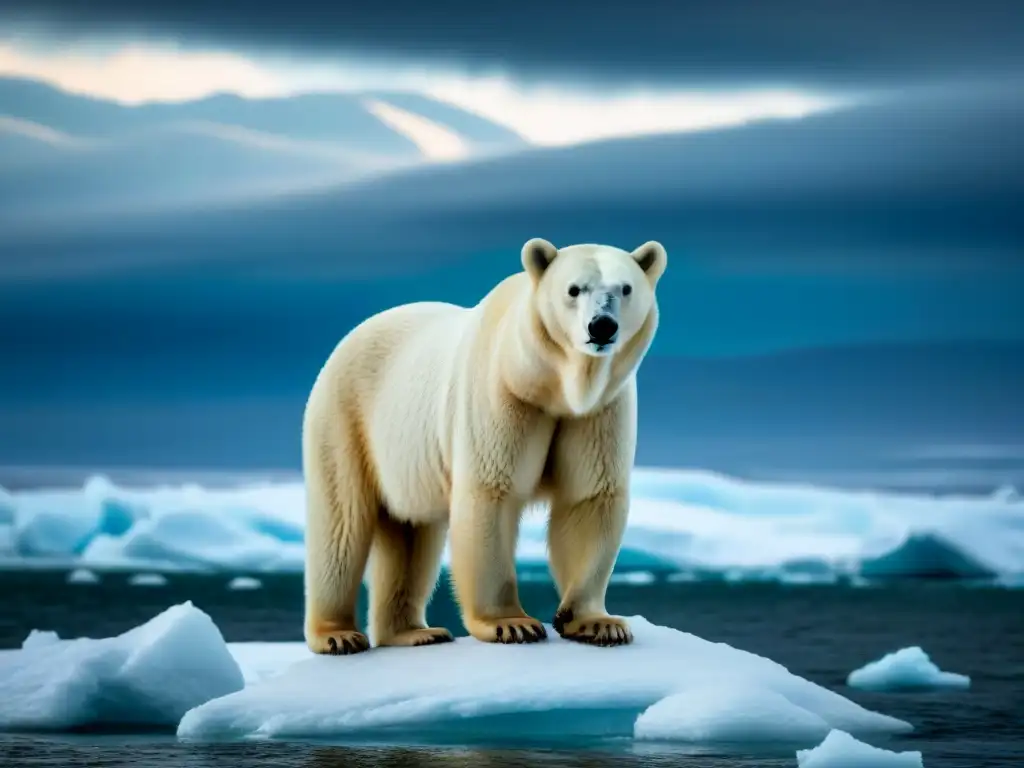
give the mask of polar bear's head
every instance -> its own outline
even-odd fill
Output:
[[[627,343],[643,327],[651,312],[656,310],[655,288],[667,265],[666,251],[660,243],[651,240],[630,253],[612,246],[588,244],[574,245],[559,249],[544,239],[534,237],[522,247],[522,263],[533,282],[535,306],[546,331],[558,345],[597,357],[613,354]]]

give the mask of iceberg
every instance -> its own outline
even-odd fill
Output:
[[[750,482],[707,471],[636,469],[633,475],[630,516],[616,568],[617,572],[685,573],[695,578],[776,580],[791,583],[829,583],[859,579],[932,578],[984,579],[1006,587],[1024,583],[1024,499],[1006,488],[986,496],[936,495],[843,490],[799,484]],[[304,489],[301,482],[271,481],[228,487],[207,488],[192,484],[125,488],[97,476],[79,488],[0,491],[0,550],[24,563],[63,562],[65,566],[101,570],[222,572],[254,577],[271,572],[301,573],[304,559]],[[547,578],[545,510],[536,507],[525,514],[516,558],[526,578]]]
[[[864,560],[860,565],[860,576],[872,579],[893,579],[918,577],[968,579],[990,579],[996,576],[995,572],[973,556],[960,550],[956,545],[935,534],[920,533],[910,535],[896,547],[880,556]]]
[[[811,745],[833,728],[855,733],[903,733],[912,729],[908,723],[861,707],[843,696],[797,676],[768,659],[633,617],[634,644],[613,649],[586,646],[560,639],[551,629],[547,643],[513,646],[486,644],[465,636],[449,644],[419,648],[376,648],[366,653],[344,657],[313,656],[288,643],[281,657],[301,658],[284,669],[268,663],[275,644],[266,644],[240,652],[244,667],[262,667],[246,675],[252,682],[243,689],[201,704],[184,715],[176,733],[184,740],[287,739],[397,740],[422,743],[467,742],[485,740],[582,740],[613,737],[646,739],[715,740],[755,731],[746,741],[785,741]],[[721,691],[709,712],[702,711],[701,698],[714,691]]]
[[[36,730],[59,731],[93,727],[175,727],[187,711],[205,702],[243,689],[244,677],[218,629],[209,616],[188,602],[171,607],[142,625],[111,638],[62,640],[53,631],[31,631],[20,650],[0,652],[0,730],[13,731]]]
[[[917,691],[947,689],[966,689],[970,687],[970,677],[955,673],[941,671],[919,646],[900,649],[849,673],[846,684],[853,688],[878,692],[901,691]]]
[[[859,741],[847,733],[837,730],[832,730],[823,742],[813,749],[797,751],[798,768],[923,768],[922,754],[918,751],[895,752],[877,748]]]

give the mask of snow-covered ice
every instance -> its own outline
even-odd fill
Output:
[[[0,652],[0,730],[63,730],[95,725],[174,727],[182,739],[319,738],[457,742],[491,739],[580,739],[613,737],[705,743],[723,742],[817,744],[831,728],[859,734],[903,733],[912,729],[906,722],[865,709],[841,695],[794,675],[769,659],[632,617],[635,644],[613,649],[590,647],[562,640],[552,632],[548,643],[504,647],[461,637],[455,643],[421,648],[379,648],[350,657],[315,656],[301,643],[227,643],[206,614],[188,602],[172,607],[142,625],[114,638],[63,640],[50,630],[32,630],[20,650]]]
[[[920,647],[914,646],[895,651],[850,673],[846,681],[850,687],[873,691],[916,691],[942,689],[966,689],[970,687],[970,677],[960,674],[942,671]]]
[[[940,496],[841,490],[805,485],[748,482],[704,471],[638,469],[634,472],[630,518],[618,564],[619,570],[658,573],[686,570],[696,578],[773,579],[794,583],[829,583],[840,577],[902,578],[919,576],[991,577],[1001,584],[1020,584],[1024,569],[1024,502],[1018,494],[1002,491],[986,496]],[[122,488],[99,476],[78,489],[0,492],[0,554],[6,551],[27,562],[53,558],[91,569],[226,571],[251,575],[273,571],[300,572],[303,566],[304,489],[300,482],[266,482],[228,488],[206,488],[196,485]],[[522,568],[546,575],[545,518],[538,509],[524,519],[517,557]]]
[[[812,749],[796,751],[798,768],[923,768],[922,754],[918,751],[896,752],[874,747],[859,741],[849,734],[840,730],[832,730],[823,742]]]
[[[770,660],[633,617],[634,645],[612,649],[584,646],[560,639],[552,631],[548,643],[503,647],[463,637],[450,644],[411,649],[381,648],[350,657],[309,656],[282,671],[271,672],[267,667],[248,676],[258,680],[243,690],[202,704],[184,715],[177,733],[184,739],[298,738],[399,738],[405,741],[467,740],[505,737],[578,739],[633,736],[641,713],[662,734],[734,735],[751,725],[772,741],[786,740],[812,744],[831,727],[858,733],[896,733],[911,730],[908,723],[863,708],[840,695],[794,675]],[[729,689],[736,710],[721,701],[711,718],[694,706],[681,706],[678,702],[718,689]],[[248,665],[266,664],[272,646],[233,652]],[[770,705],[786,702],[774,721]],[[669,697],[680,697],[662,704],[662,711],[651,708]]]
[[[808,709],[793,703],[785,696],[773,690],[746,685],[716,685],[705,688],[696,686],[683,693],[673,694],[655,703],[641,714],[634,725],[634,735],[636,739],[708,744],[713,743],[773,742],[812,743],[824,737],[829,732],[829,724],[821,717]]]
[[[229,651],[240,667],[247,685],[284,673],[293,663],[315,657],[304,642],[241,642],[228,644]]]
[[[189,602],[172,607],[142,625],[113,638],[61,640],[52,631],[34,630],[26,639],[21,650],[0,652],[0,730],[62,730],[91,725],[121,726],[136,725],[174,727],[186,712],[206,701],[241,690],[244,683],[243,674],[212,619]]]

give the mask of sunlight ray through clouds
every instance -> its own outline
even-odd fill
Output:
[[[426,160],[433,162],[448,162],[460,160],[469,156],[470,152],[466,142],[456,133],[430,120],[377,99],[367,99],[363,101],[367,110],[392,129],[403,135],[417,145]]]
[[[254,98],[318,91],[367,92],[367,106],[380,120],[411,139],[433,160],[453,161],[465,157],[468,149],[457,135],[436,123],[388,103],[374,91],[412,91],[444,102],[511,129],[534,145],[567,145],[602,139],[729,126],[764,118],[797,118],[842,104],[840,97],[785,89],[745,91],[600,91],[566,84],[528,87],[500,74],[472,76],[452,70],[345,60],[287,60],[223,51],[186,49],[152,43],[80,47],[61,45],[27,47],[0,40],[0,75],[41,79],[69,91],[127,103],[197,99],[223,91]]]
[[[442,81],[427,87],[426,94],[508,126],[532,143],[542,145],[567,145],[600,139],[731,126],[757,119],[776,118],[798,118],[841,104],[841,100],[796,91],[712,92],[632,92],[602,95],[551,88],[525,89],[502,77],[476,80]]]

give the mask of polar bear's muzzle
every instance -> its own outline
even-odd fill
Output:
[[[617,320],[609,314],[599,314],[592,319],[588,324],[587,329],[589,335],[588,344],[594,347],[599,351],[603,351],[614,343],[618,335],[619,326]]]

